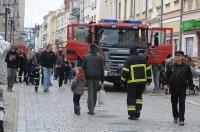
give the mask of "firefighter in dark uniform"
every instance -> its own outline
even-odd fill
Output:
[[[164,80],[164,88],[167,89],[170,87],[171,97],[172,108],[174,120],[174,123],[178,123],[179,122],[179,125],[183,126],[184,124],[185,105],[186,93],[186,89],[189,85],[190,90],[189,91],[191,95],[193,92],[194,87],[193,82],[192,73],[189,65],[184,62],[183,63],[184,52],[182,51],[178,51],[176,52],[175,53],[175,62],[171,64],[168,66]],[[177,105],[179,102],[179,109],[178,111]],[[179,118],[179,121],[178,120]]]
[[[34,65],[34,69],[33,73],[32,73],[34,78],[35,84],[35,91],[37,94],[40,80],[40,69],[42,68],[38,63]]]
[[[127,119],[134,120],[140,117],[140,112],[142,108],[142,94],[146,86],[144,85],[148,84],[148,85],[150,84],[152,80],[151,73],[151,69],[147,62],[146,58],[143,57],[138,54],[136,47],[132,46],[130,49],[131,56],[128,57],[125,62],[124,67],[122,71],[121,78],[121,83],[128,86],[127,91],[127,101],[128,115],[131,116]]]

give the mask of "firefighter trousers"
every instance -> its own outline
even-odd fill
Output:
[[[128,115],[133,116],[135,116],[136,112],[136,111],[140,111],[142,108],[142,94],[145,88],[145,84],[128,84],[127,95],[127,101]]]

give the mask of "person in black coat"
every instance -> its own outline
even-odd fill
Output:
[[[183,51],[178,51],[176,52],[175,53],[175,62],[169,65],[169,66],[167,69],[166,74],[164,80],[164,88],[167,89],[168,89],[170,85],[171,95],[171,99],[173,115],[174,119],[174,123],[178,123],[178,118],[179,120],[179,125],[184,125],[184,120],[185,120],[184,116],[185,112],[185,108],[186,90],[189,85],[190,90],[189,91],[190,94],[194,93],[193,92],[194,87],[193,82],[192,74],[190,66],[184,62],[183,63],[184,53]],[[177,106],[179,102],[179,108],[178,110]]]
[[[14,46],[12,46],[8,52],[5,59],[5,62],[7,62],[7,78],[8,84],[7,91],[13,92],[12,91],[12,90],[14,83],[17,71],[18,69],[19,71],[19,58],[18,54],[17,54]]]
[[[21,49],[18,49],[19,54],[18,52],[19,56],[19,65],[20,69],[18,74],[19,82],[22,83],[23,82],[22,79],[22,75],[24,72],[26,67],[26,57],[25,53],[22,52]],[[24,78],[25,78],[25,74],[24,73]]]

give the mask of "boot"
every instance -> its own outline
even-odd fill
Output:
[[[38,93],[38,87],[35,87],[35,92]]]
[[[140,110],[136,110],[135,118],[139,118],[140,116]]]
[[[77,113],[77,115],[80,115],[80,109],[79,105],[76,109]]]
[[[136,120],[135,114],[133,117],[133,115],[127,118],[130,120]]]

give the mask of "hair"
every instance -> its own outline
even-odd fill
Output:
[[[78,71],[79,69],[79,74],[84,73],[84,71],[82,67],[77,67]]]
[[[46,49],[47,49],[51,46],[53,45],[49,44],[48,44]]]
[[[35,54],[31,51],[27,52],[27,59],[29,60],[33,59],[34,55]]]

